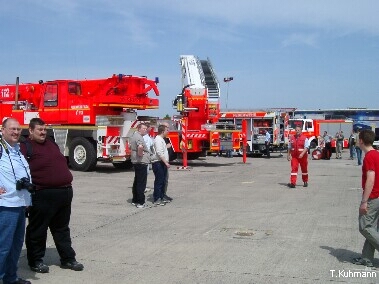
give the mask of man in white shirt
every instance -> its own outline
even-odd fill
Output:
[[[146,145],[150,152],[150,155],[153,155],[154,153],[153,146],[154,148],[154,141],[152,137],[150,136],[151,126],[149,123],[145,123],[147,127],[147,133],[143,137],[144,140]],[[152,190],[151,189],[151,188],[147,186],[144,192],[146,193]],[[148,175],[151,168],[151,164],[149,164],[149,165],[147,168],[147,173]]]
[[[266,155],[267,155],[266,158],[270,158],[270,148],[271,136],[268,130],[266,128],[265,133],[265,139]]]
[[[154,140],[154,144],[156,155],[152,162],[152,166],[155,177],[154,186],[153,200],[154,205],[165,205],[168,201],[164,199],[164,193],[168,169],[170,166],[169,161],[169,157],[167,148],[166,143],[164,139],[168,132],[168,128],[164,125],[160,125],[158,128],[158,133]]]

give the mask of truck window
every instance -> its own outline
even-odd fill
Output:
[[[306,121],[306,129],[304,130],[312,129],[313,127],[312,122],[308,121],[307,123]]]
[[[289,123],[289,127],[290,129],[294,129],[298,126],[300,126],[302,130],[303,128],[303,121],[301,120],[290,120]]]
[[[44,96],[44,106],[57,106],[58,104],[58,85],[56,84],[47,84],[46,86],[46,90]]]
[[[81,87],[80,83],[75,82],[72,82],[68,83],[68,93],[72,95],[76,95],[80,96],[81,94]]]

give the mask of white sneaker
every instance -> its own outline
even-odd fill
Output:
[[[165,204],[162,199],[160,199],[156,200],[154,203],[153,201],[154,206],[159,206],[157,205],[161,206],[164,206]]]
[[[136,207],[140,209],[145,208],[150,208],[152,207],[147,204],[145,202],[144,204],[140,205],[142,204],[137,204]]]
[[[144,192],[145,193],[150,192],[152,189],[148,187],[147,186]]]

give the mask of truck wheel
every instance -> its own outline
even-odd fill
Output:
[[[132,162],[130,161],[132,160],[126,160],[126,161],[119,163],[121,162],[117,163],[112,163],[115,168],[118,169],[131,169],[133,166]]]
[[[96,150],[94,146],[90,141],[83,137],[77,137],[73,139],[69,148],[69,159],[70,165],[73,170],[80,171],[92,171],[95,169],[97,161]]]

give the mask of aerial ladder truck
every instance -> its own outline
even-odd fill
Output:
[[[219,123],[220,111],[220,90],[218,81],[213,68],[209,59],[205,60],[201,60],[197,57],[192,55],[181,55],[180,62],[182,77],[182,92],[173,100],[173,105],[179,113],[176,117],[178,126],[176,130],[172,130],[168,133],[168,137],[172,145],[172,158],[181,158],[184,150],[189,160],[198,158],[205,155],[209,152],[215,152],[239,149],[240,131],[232,124]]]
[[[48,127],[47,135],[54,139],[63,154],[68,158],[72,170],[85,171],[94,170],[98,161],[111,162],[117,168],[126,168],[131,167],[130,156],[129,139],[134,132],[138,123],[137,110],[157,109],[159,105],[158,98],[149,97],[149,92],[153,91],[157,97],[160,93],[157,87],[158,79],[152,80],[145,77],[119,74],[104,79],[80,80],[55,80],[44,82],[20,84],[17,77],[16,84],[0,86],[0,118],[3,120],[8,117],[16,118],[22,126],[24,136],[28,135],[28,124],[31,119],[37,117],[43,119]]]

